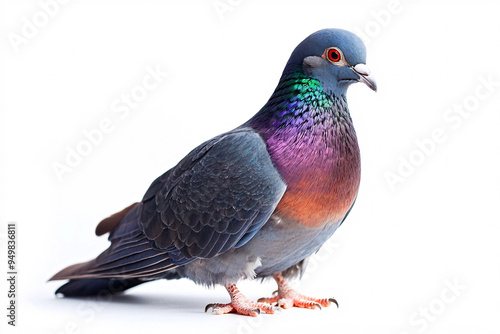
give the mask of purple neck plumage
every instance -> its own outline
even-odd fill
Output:
[[[335,163],[340,159],[351,160],[350,167],[358,167],[359,163],[359,151],[356,135],[349,112],[346,99],[344,95],[338,97],[324,91],[320,82],[303,74],[297,73],[282,78],[273,95],[262,109],[249,121],[249,125],[258,131],[267,143],[269,151],[274,162],[285,178],[293,180],[296,176],[298,169],[328,169],[332,167],[328,162]]]
[[[358,190],[360,178],[360,155],[355,132],[344,95],[338,96],[325,92],[319,81],[300,73],[282,77],[273,95],[267,103],[247,124],[259,132],[265,141],[272,160],[287,184],[289,198],[284,198],[279,205],[286,205],[287,200],[291,201],[290,207],[293,208],[293,201],[303,201],[307,196],[307,201],[317,203],[310,210],[318,211],[325,210],[324,215],[330,217],[344,214],[353,202]],[[320,222],[310,222],[311,226]],[[333,201],[339,204],[329,204]],[[296,216],[302,214],[295,212]]]

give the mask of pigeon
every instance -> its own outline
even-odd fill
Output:
[[[333,298],[314,298],[301,294],[289,285],[289,280],[301,276],[311,255],[318,251],[344,221],[354,205],[360,182],[360,153],[356,134],[347,104],[346,93],[351,83],[362,82],[376,92],[377,85],[366,64],[366,49],[361,39],[351,32],[341,29],[322,29],[308,36],[292,52],[276,88],[268,101],[253,117],[237,128],[208,140],[191,151],[175,166],[156,179],[140,201],[101,221],[96,228],[97,236],[109,233],[110,246],[95,259],[66,267],[49,280],[70,280],[55,292],[66,297],[94,296],[103,293],[117,293],[151,280],[188,278],[198,284],[206,286],[223,285],[230,295],[230,303],[210,303],[205,309],[217,314],[235,313],[251,316],[267,313],[272,314],[278,309],[295,307],[315,309],[339,303]],[[255,301],[248,299],[236,286],[242,279],[273,278],[279,287],[273,296]]]

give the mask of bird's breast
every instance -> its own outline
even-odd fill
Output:
[[[355,132],[351,122],[350,123],[334,124],[317,129],[312,129],[308,132],[268,139],[270,154],[287,185],[287,190],[276,208],[275,213],[286,221],[312,228],[320,227],[337,222],[345,216],[355,200],[358,191],[360,180],[360,155]]]

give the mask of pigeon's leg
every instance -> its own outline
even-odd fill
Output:
[[[283,308],[299,307],[304,308],[310,308],[310,309],[326,307],[331,305],[331,303],[335,303],[338,307],[337,301],[333,298],[315,298],[303,295],[299,293],[290,287],[286,282],[284,278],[281,273],[276,274],[272,276],[276,281],[278,285],[278,289],[277,294],[270,298],[262,298],[257,301],[266,303],[275,304]]]
[[[238,289],[235,284],[226,284],[225,287],[230,295],[231,302],[227,304],[217,303],[210,304],[206,306],[205,311],[206,312],[210,309],[217,315],[229,313],[234,312],[243,315],[248,315],[254,317],[261,313],[267,313],[271,314],[275,312],[278,308],[274,306],[264,303],[253,302],[243,295]]]

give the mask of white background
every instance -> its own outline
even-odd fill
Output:
[[[266,1],[262,0],[180,1],[73,1],[60,5],[58,11],[44,23],[39,1],[2,1],[0,9],[0,143],[1,161],[0,214],[2,245],[0,266],[6,274],[5,232],[7,222],[17,222],[19,242],[18,328],[6,326],[7,280],[0,279],[2,332],[71,333],[134,333],[141,332],[264,333],[288,330],[314,332],[407,334],[424,333],[500,333],[500,246],[499,240],[500,171],[500,85],[499,1],[401,1],[395,8],[387,1]],[[349,88],[348,99],[362,151],[362,183],[356,204],[349,218],[315,259],[305,279],[298,284],[301,292],[317,296],[336,296],[341,306],[317,311],[294,309],[253,319],[236,315],[218,316],[202,313],[207,303],[228,301],[224,288],[206,289],[186,280],[147,283],[109,301],[57,299],[52,294],[61,283],[45,281],[66,265],[92,258],[108,246],[106,238],[93,236],[97,221],[140,199],[151,182],[202,141],[239,125],[252,116],[270,96],[292,49],[311,32],[331,26],[364,33],[368,51],[367,63],[380,87],[376,94],[360,83]],[[72,171],[58,178],[52,164],[65,162],[68,151],[87,139],[82,132],[95,129],[104,118],[113,121],[113,128]],[[111,108],[117,99],[140,86],[149,66],[169,73],[162,83],[122,119]],[[243,282],[239,288],[253,299],[272,293],[273,283]],[[35,15],[44,25],[17,47],[11,41]],[[402,159],[414,161],[394,188],[386,180],[388,173],[398,173]],[[442,131],[441,143],[428,144],[434,131]],[[213,5],[219,2],[231,7],[221,14]],[[426,156],[415,142],[428,142]],[[489,92],[481,80],[497,82]],[[456,118],[459,106],[467,117]]]

